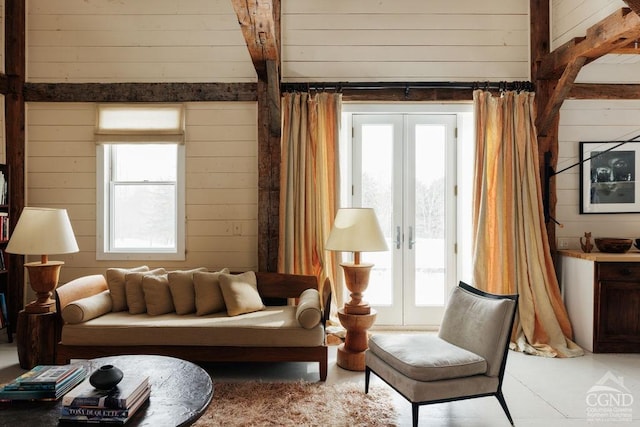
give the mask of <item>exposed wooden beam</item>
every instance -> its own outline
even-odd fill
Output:
[[[267,66],[267,101],[269,104],[269,125],[270,133],[276,136],[281,136],[281,119],[280,100],[281,96],[280,87],[280,77],[278,64],[274,61],[268,60],[266,64]]]
[[[6,162],[9,166],[9,199],[10,207],[9,211],[10,231],[14,229],[25,202],[25,105],[23,91],[26,73],[26,0],[5,1],[5,53],[4,57],[7,86],[5,98],[5,128]],[[18,313],[23,307],[24,299],[24,256],[13,254],[9,258],[9,273],[7,301],[11,330],[15,332]]]
[[[623,0],[636,14],[640,15],[640,0]]]
[[[626,46],[640,37],[640,17],[627,8],[622,8],[588,29],[586,37],[573,39],[555,50],[543,59],[538,70],[537,79],[553,79],[558,78],[569,64],[575,62],[578,57],[585,57],[587,63],[613,51],[618,48]]]
[[[257,101],[256,83],[25,83],[24,88],[24,96],[26,102],[173,102],[206,101]]]
[[[549,33],[550,25],[550,9],[548,0],[529,0],[530,10],[529,17],[530,39],[531,79],[534,83],[539,79],[538,74],[538,70],[541,60],[549,54],[550,50],[550,37]]]
[[[640,99],[640,84],[587,84],[582,83],[573,85],[567,97],[570,99],[601,99],[612,100],[633,99],[635,100]]]
[[[640,40],[635,40],[633,41],[632,41],[628,44],[624,46],[615,49],[610,52],[612,54],[624,54],[633,55],[640,54]]]
[[[274,61],[279,64],[279,44],[274,11],[274,0],[231,0],[237,15],[240,26],[251,57],[259,77],[266,78],[267,69],[266,68],[267,61]]]
[[[5,95],[8,93],[8,77],[4,74],[0,74],[0,94]]]
[[[575,61],[566,67],[553,92],[550,98],[546,101],[544,111],[537,116],[536,124],[537,134],[542,137],[546,136],[557,115],[573,84],[579,72],[587,60],[583,57],[578,57]]]
[[[258,134],[258,265],[259,271],[277,271],[277,265],[279,230],[279,199],[280,185],[279,181],[281,121],[280,104],[280,17],[281,13],[280,0],[231,0],[257,74]]]

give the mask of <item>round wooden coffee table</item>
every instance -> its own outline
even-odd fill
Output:
[[[200,367],[190,362],[171,357],[148,355],[124,355],[98,358],[91,360],[92,371],[103,365],[110,364],[116,366],[122,370],[125,376],[129,373],[148,375],[151,386],[151,394],[149,399],[126,424],[126,426],[188,426],[197,420],[205,411],[213,396],[213,383],[208,373]],[[58,424],[61,408],[61,398],[56,401],[15,401],[0,404],[0,426],[54,426]],[[58,425],[72,425],[64,423]]]

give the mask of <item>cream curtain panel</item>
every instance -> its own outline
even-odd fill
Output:
[[[519,293],[518,315],[512,337],[512,348],[526,353],[551,357],[570,357],[583,355],[583,350],[572,341],[572,328],[562,300],[551,256],[543,215],[537,141],[535,126],[534,93],[505,92],[498,98],[487,92],[476,90],[473,95],[476,120],[476,154],[473,210],[474,244],[474,280],[478,288],[498,294]]]
[[[333,93],[284,93],[282,100],[282,118],[279,229],[278,271],[284,273],[309,274],[317,276],[321,285],[328,276],[331,280],[334,302],[333,307],[341,307],[343,303],[342,287],[337,276],[338,254],[324,250],[325,243],[331,230],[336,213],[339,193],[338,148],[342,95]]]

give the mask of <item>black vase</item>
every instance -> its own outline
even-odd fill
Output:
[[[89,381],[92,386],[97,389],[102,390],[109,390],[116,386],[123,378],[123,372],[118,368],[112,365],[103,365],[90,376]]]

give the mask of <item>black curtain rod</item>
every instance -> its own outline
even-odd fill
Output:
[[[402,89],[406,90],[415,89],[444,89],[467,90],[477,90],[475,89],[506,91],[508,90],[523,91],[535,91],[534,84],[528,81],[498,82],[489,82],[484,82],[317,82],[281,83],[281,91],[285,92],[306,91],[329,91],[356,90],[371,90]]]

